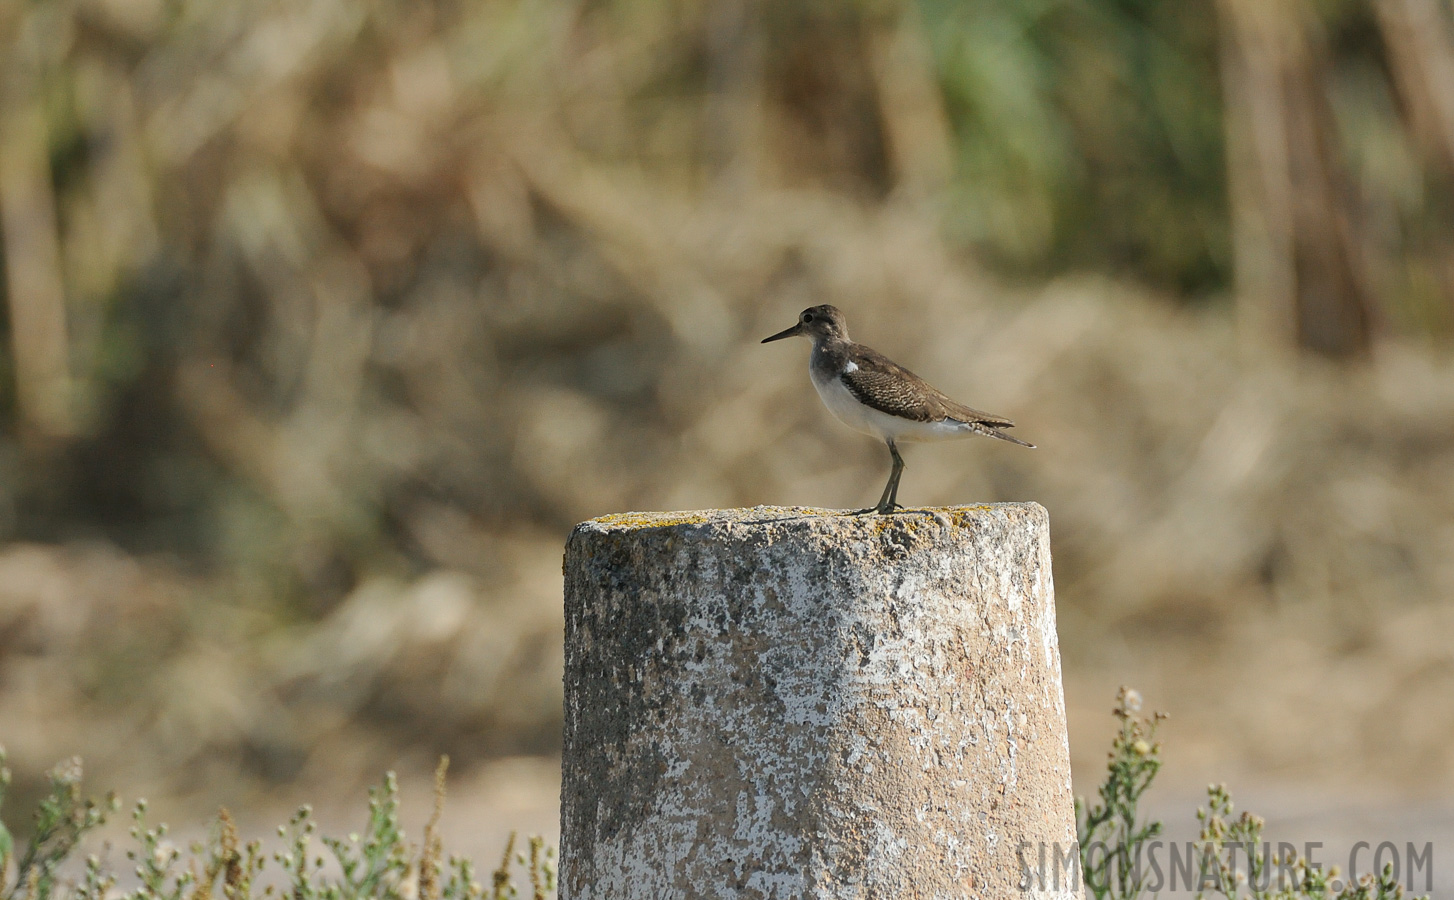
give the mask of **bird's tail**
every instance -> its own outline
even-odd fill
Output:
[[[974,433],[1006,441],[1031,449],[1036,449],[1036,445],[1025,441],[1006,433],[1003,429],[1011,426],[1007,424],[976,422],[968,422],[964,425]]]

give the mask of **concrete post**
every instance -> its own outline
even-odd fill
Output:
[[[615,515],[583,523],[570,536],[565,556],[566,655],[560,894],[562,900],[664,900],[668,898],[1010,898],[1079,896],[1064,871],[1076,839],[1045,509],[1028,503],[911,511],[890,516],[852,516],[821,510],[773,508]],[[1054,889],[1052,862],[1061,853],[1061,889]],[[1023,862],[1031,868],[1030,892],[1022,892]],[[1038,882],[1043,845],[1046,883]]]

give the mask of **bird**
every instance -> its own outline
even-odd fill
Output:
[[[845,425],[886,442],[893,466],[879,503],[855,514],[889,514],[904,508],[897,501],[898,486],[905,465],[897,447],[899,443],[941,441],[976,436],[991,437],[1032,449],[1036,446],[1006,433],[1015,423],[1008,418],[980,411],[956,402],[912,372],[869,347],[850,340],[844,314],[833,305],[819,305],[803,310],[793,326],[763,339],[762,344],[799,336],[811,338],[810,377],[824,405]]]

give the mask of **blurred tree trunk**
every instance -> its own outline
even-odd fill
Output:
[[[943,195],[953,173],[953,139],[918,3],[907,2],[896,4],[868,25],[867,45],[886,142],[894,190],[906,199],[919,200]]]
[[[26,443],[43,447],[52,439],[72,433],[69,358],[60,243],[49,153],[49,129],[42,100],[42,65],[59,24],[43,10],[0,23],[0,45],[8,50],[0,60],[0,238],[3,242],[4,278],[14,372],[19,431]]]
[[[1416,143],[1427,156],[1454,170],[1454,30],[1449,15],[1436,0],[1376,0],[1374,7],[1405,117]]]
[[[760,8],[756,0],[719,0],[709,7],[706,41],[710,89],[706,102],[706,152],[717,184],[729,195],[757,187],[760,165],[759,153],[762,139],[763,69],[764,39]]]
[[[1249,337],[1283,346],[1296,346],[1336,357],[1353,357],[1368,351],[1374,319],[1374,300],[1364,271],[1362,242],[1358,237],[1353,188],[1343,163],[1335,122],[1324,90],[1329,72],[1327,51],[1315,17],[1303,0],[1219,0],[1222,29],[1222,56],[1239,326]]]
[[[1436,183],[1446,188],[1454,181],[1454,18],[1449,13],[1449,4],[1431,0],[1376,0],[1374,7],[1406,126]],[[1450,319],[1454,319],[1454,240],[1446,226],[1436,251],[1442,258],[1435,267]]]

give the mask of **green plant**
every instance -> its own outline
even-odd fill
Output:
[[[1081,870],[1087,894],[1097,900],[1130,900],[1161,888],[1159,870],[1146,864],[1153,852],[1152,841],[1165,831],[1160,821],[1141,821],[1138,803],[1162,767],[1161,745],[1154,737],[1166,714],[1140,715],[1142,701],[1139,692],[1122,686],[1113,713],[1122,724],[1112,742],[1105,781],[1098,786],[1098,803],[1076,797],[1075,808]],[[1234,803],[1224,784],[1208,787],[1209,806],[1196,812],[1201,828],[1194,849],[1197,897],[1233,900],[1400,900],[1406,896],[1391,865],[1346,884],[1336,867],[1324,869],[1295,854],[1290,845],[1280,843],[1275,853],[1263,836],[1264,819],[1245,811],[1233,819]]]
[[[1162,833],[1162,824],[1158,822],[1139,822],[1138,803],[1161,767],[1160,744],[1155,742],[1156,728],[1165,715],[1159,712],[1150,717],[1138,717],[1142,701],[1138,691],[1121,687],[1113,713],[1121,721],[1121,728],[1113,740],[1106,779],[1099,787],[1099,803],[1089,804],[1080,796],[1075,799],[1077,838],[1081,849],[1083,877],[1087,891],[1098,900],[1110,897],[1132,899],[1142,894],[1145,873],[1138,864],[1144,844]]]
[[[39,804],[34,816],[34,832],[25,852],[17,855],[11,831],[0,822],[0,899],[22,898],[44,900],[57,894],[57,873],[62,864],[73,855],[85,834],[105,823],[108,814],[118,808],[116,798],[110,794],[101,802],[82,798],[80,791],[82,765],[80,758],[72,758],[57,765],[49,774],[49,791]],[[4,748],[0,748],[0,805],[9,787],[11,776]]]
[[[100,802],[81,798],[81,761],[72,759],[53,770],[49,792],[36,809],[34,834],[24,853],[16,856],[11,832],[0,822],[0,900],[262,900],[268,898],[299,900],[517,900],[523,896],[513,880],[517,866],[523,866],[531,900],[546,900],[555,889],[555,855],[542,838],[530,837],[527,852],[515,853],[516,836],[511,834],[502,862],[485,886],[477,876],[473,862],[457,855],[445,858],[437,827],[445,796],[446,758],[436,772],[434,810],[418,847],[410,843],[399,825],[398,781],[392,772],[370,793],[368,822],[363,831],[340,838],[319,836],[311,808],[303,805],[277,833],[283,845],[269,856],[260,840],[242,842],[229,811],[221,810],[206,839],[182,848],[171,842],[167,824],[148,825],[146,800],[134,804],[130,832],[133,845],[124,856],[134,867],[126,879],[131,889],[118,892],[120,877],[94,855],[88,856],[79,875],[62,878],[62,868],[74,857],[87,833],[102,825],[119,806],[113,795]],[[0,803],[11,778],[0,749]]]
[[[1337,867],[1322,869],[1290,850],[1271,851],[1262,834],[1264,819],[1246,811],[1233,820],[1233,802],[1224,785],[1212,785],[1208,787],[1209,807],[1196,812],[1201,825],[1197,849],[1201,868],[1200,883],[1210,885],[1210,890],[1197,895],[1235,899],[1244,897],[1250,900],[1300,900],[1304,898],[1335,898],[1339,900],[1401,900],[1405,895],[1390,864],[1379,874],[1365,874],[1354,883],[1342,885]],[[1239,853],[1244,866],[1237,866]]]

